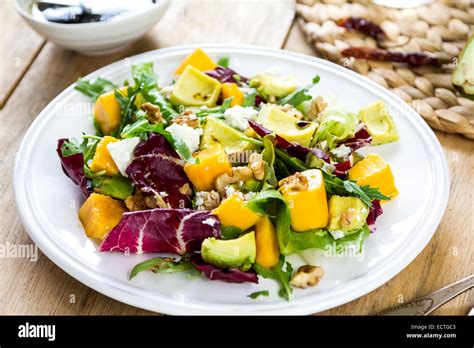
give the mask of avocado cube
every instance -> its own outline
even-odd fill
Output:
[[[196,106],[206,106],[210,107],[215,106],[220,94],[221,86],[220,82],[202,72],[190,65],[188,65],[178,79],[173,89],[170,100],[173,105]]]
[[[312,138],[316,130],[316,124],[311,122],[306,123],[303,127],[298,126],[298,120],[280,109],[275,105],[268,104],[261,109],[258,115],[257,121],[267,128],[289,141],[298,143],[304,146],[309,146]]]
[[[217,144],[220,144],[226,152],[230,155],[238,153],[244,150],[251,150],[255,148],[255,145],[249,143],[241,139],[246,136],[245,134],[231,127],[222,121],[212,117],[208,117],[203,128],[203,134],[201,140],[201,149],[205,149]]]
[[[258,73],[252,80],[253,82],[258,84],[257,90],[261,94],[266,97],[271,95],[280,98],[284,97],[289,94],[296,90],[297,86],[296,82],[294,78],[290,76],[276,76],[264,73]]]
[[[244,271],[248,270],[255,261],[256,255],[256,249],[255,232],[250,232],[236,239],[228,240],[218,240],[214,238],[208,238],[203,241],[201,248],[201,254],[204,261],[223,269],[238,268]]]
[[[367,205],[358,198],[354,197],[345,197],[334,195],[329,199],[329,220],[328,231],[343,231],[345,232],[358,230],[364,226],[369,212]]]
[[[360,110],[359,113],[360,119],[367,125],[367,130],[372,137],[372,145],[376,145],[388,143],[395,141],[399,139],[397,130],[392,118],[389,113],[384,102],[380,100]]]

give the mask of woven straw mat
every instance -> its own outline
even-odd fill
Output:
[[[433,128],[445,132],[461,134],[467,138],[474,139],[474,101],[461,96],[451,82],[451,76],[458,56],[474,29],[474,1],[465,1],[435,2],[428,5],[410,9],[397,9],[382,7],[369,2],[298,0],[297,6],[298,24],[318,54],[322,57],[350,68],[389,89],[411,105],[426,121]],[[340,27],[334,22],[338,19],[349,16],[365,18],[380,25],[393,45],[390,49],[408,52],[426,52],[450,62],[439,67],[425,66],[414,68],[401,64],[343,57],[340,52],[349,47],[377,47],[375,40],[363,34]]]

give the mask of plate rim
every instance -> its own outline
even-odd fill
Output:
[[[161,54],[172,53],[180,53],[198,48],[223,51],[228,50],[246,54],[256,53],[275,55],[294,62],[302,61],[324,65],[334,72],[341,74],[359,85],[364,84],[365,89],[377,92],[400,105],[407,108],[403,116],[411,123],[424,138],[424,143],[438,155],[430,161],[431,166],[435,165],[442,170],[435,176],[442,184],[442,190],[437,190],[432,196],[427,208],[435,208],[430,210],[430,223],[425,233],[416,235],[419,243],[411,243],[413,248],[406,248],[399,254],[390,256],[398,260],[383,269],[375,268],[370,272],[345,284],[346,292],[339,298],[334,298],[322,304],[311,302],[311,295],[289,303],[285,302],[242,304],[216,303],[188,300],[184,301],[161,294],[155,294],[153,301],[143,296],[151,290],[140,289],[131,285],[123,285],[118,280],[110,279],[112,283],[96,281],[97,277],[103,279],[104,275],[98,274],[85,263],[77,263],[51,240],[47,238],[47,233],[35,217],[32,209],[28,209],[27,191],[27,180],[21,180],[27,172],[22,164],[23,157],[27,158],[33,142],[28,140],[38,133],[40,124],[49,120],[48,114],[52,115],[56,104],[74,91],[74,84],[70,85],[52,100],[35,118],[24,135],[16,157],[13,176],[14,192],[17,211],[27,232],[41,251],[61,269],[85,285],[115,300],[140,308],[156,312],[178,315],[183,314],[299,314],[312,314],[347,303],[367,294],[384,284],[408,266],[421,252],[433,237],[445,212],[449,196],[449,174],[447,162],[441,146],[434,133],[417,113],[399,97],[369,79],[341,66],[317,57],[280,49],[249,45],[213,44],[195,44],[169,47],[149,51],[121,59],[96,70],[83,78],[92,78],[129,65],[130,60],[140,60],[148,56],[155,57]],[[363,277],[366,284],[358,284]],[[435,195],[440,198],[433,203]],[[418,224],[426,220],[426,215]]]

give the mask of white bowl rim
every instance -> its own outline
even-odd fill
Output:
[[[118,301],[141,308],[162,313],[178,315],[187,314],[229,314],[233,315],[252,314],[290,314],[294,315],[311,314],[347,303],[367,294],[384,284],[398,274],[418,256],[434,235],[447,206],[449,194],[449,174],[447,162],[438,139],[422,118],[410,106],[404,115],[419,131],[432,150],[438,155],[434,163],[439,170],[438,177],[442,185],[431,198],[427,215],[418,222],[419,231],[429,229],[415,235],[410,246],[391,256],[392,262],[384,268],[377,267],[368,275],[353,280],[346,285],[344,291],[345,296],[333,297],[323,304],[311,302],[311,296],[296,300],[294,306],[281,304],[255,305],[223,304],[195,301],[183,301],[157,294],[153,302],[146,298],[147,291],[128,285],[123,285],[118,281],[103,275],[99,276],[86,264],[80,264],[55,245],[55,241],[49,240],[43,235],[31,232],[44,229],[35,221],[30,209],[24,209],[28,204],[26,188],[21,178],[27,174],[20,164],[33,143],[24,139],[33,139],[34,135],[41,124],[49,119],[43,116],[65,96],[73,90],[74,85],[70,85],[45,107],[30,126],[24,137],[17,155],[14,170],[14,191],[17,209],[24,225],[30,236],[46,256],[66,272],[87,286]],[[170,47],[149,51],[125,59],[142,59],[147,56],[154,56],[158,53],[175,53],[181,51],[190,51],[197,48],[257,52],[279,55],[298,61],[311,61],[328,66],[346,75],[348,79],[363,81],[367,89],[377,91],[401,105],[407,105],[402,99],[369,79],[338,65],[323,59],[285,50],[248,45],[206,44],[195,44]],[[90,73],[85,78],[93,78],[110,69],[116,69],[123,65],[123,59]],[[336,288],[331,291],[338,293],[342,289]],[[107,282],[102,281],[107,277]]]
[[[134,12],[128,15],[120,16],[116,19],[108,21],[99,22],[83,23],[58,23],[47,21],[41,21],[36,18],[23,8],[19,3],[22,0],[14,0],[14,5],[17,12],[22,16],[27,19],[40,25],[41,25],[65,29],[68,28],[72,29],[73,28],[93,29],[99,27],[105,27],[111,25],[115,25],[122,22],[135,19],[138,17],[143,15],[145,11]],[[154,12],[159,10],[163,7],[169,6],[171,0],[159,0],[159,2],[153,7],[149,10]],[[29,0],[30,3],[35,0]]]

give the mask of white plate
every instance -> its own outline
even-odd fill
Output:
[[[157,275],[145,272],[129,282],[127,276],[132,266],[152,255],[130,256],[96,252],[97,244],[86,237],[77,218],[77,211],[82,201],[79,189],[62,173],[55,149],[58,139],[64,137],[80,137],[82,131],[92,132],[90,101],[70,86],[49,104],[36,119],[26,134],[18,154],[14,175],[14,186],[17,206],[23,222],[31,237],[48,257],[66,272],[88,286],[116,300],[149,310],[171,314],[310,314],[346,303],[368,293],[388,281],[410,263],[429,242],[439,223],[447,204],[449,182],[447,166],[441,147],[435,136],[418,114],[399,98],[369,80],[341,67],[323,60],[285,51],[245,46],[204,45],[203,49],[215,58],[224,55],[231,56],[231,67],[247,77],[276,65],[282,74],[294,74],[301,85],[308,84],[316,73],[322,77],[316,91],[336,94],[347,107],[354,111],[380,98],[387,104],[400,133],[400,141],[364,150],[380,153],[391,165],[400,193],[395,200],[384,205],[384,213],[377,222],[378,231],[366,240],[363,258],[328,258],[318,251],[306,251],[302,257],[292,255],[291,260],[297,266],[304,261],[323,265],[327,273],[317,287],[304,290],[296,289],[292,303],[281,300],[276,294],[278,285],[270,280],[261,280],[259,284],[230,284],[198,278],[190,280],[181,274]],[[171,81],[172,73],[180,61],[198,46],[187,46],[163,49],[141,54],[109,65],[89,75],[88,79],[100,76],[120,83],[129,76],[130,64],[153,61],[163,84]],[[273,296],[253,300],[245,296],[261,289],[269,289]]]

